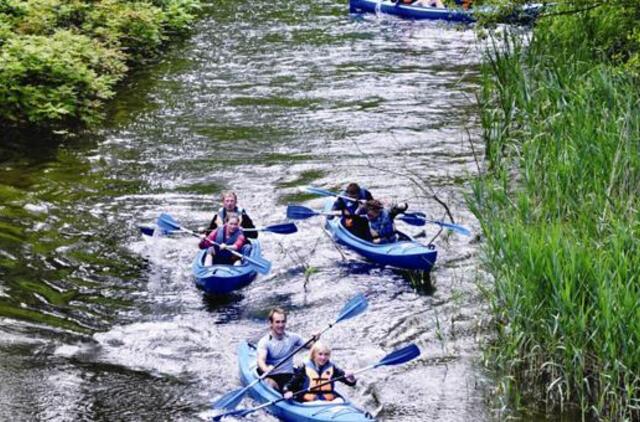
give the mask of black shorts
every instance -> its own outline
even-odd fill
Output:
[[[282,373],[278,374],[269,375],[265,378],[268,378],[272,380],[277,384],[280,391],[283,391],[285,385],[292,379],[293,375],[292,373]],[[258,371],[259,375],[260,375],[264,372],[260,370],[259,370]]]

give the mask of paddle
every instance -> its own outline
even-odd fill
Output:
[[[306,186],[302,188],[302,189],[310,193],[320,195],[320,196],[331,197],[341,198],[351,202],[367,202],[363,200],[356,199],[346,195],[338,194],[328,190],[312,186]]]
[[[360,369],[352,373],[353,375],[382,366],[398,365],[409,361],[419,356],[420,352],[419,348],[414,344],[410,344],[385,356],[381,360],[376,363]],[[213,421],[218,421],[227,416],[245,416],[260,409],[271,406],[286,399],[282,397],[258,406],[246,409],[240,409],[224,413],[213,417]],[[319,387],[347,378],[346,375],[319,384],[311,388],[306,389],[293,393],[293,397],[315,390],[316,392]]]
[[[433,220],[426,219],[426,214],[421,212],[409,213],[405,212],[403,216],[398,218],[408,224],[416,226],[422,226],[428,223],[439,225],[461,234],[469,236],[472,233],[466,228],[456,224]],[[311,193],[323,196],[341,198],[352,201],[358,201],[353,198],[343,195],[337,194],[328,190],[312,186],[305,186],[303,189],[310,193]]]
[[[287,217],[293,219],[306,219],[315,216],[323,215],[326,216],[337,216],[342,214],[338,211],[328,212],[321,212],[299,205],[290,204],[287,208]],[[415,214],[410,214],[408,215],[403,215],[396,218],[407,223],[408,224],[416,226],[423,226],[429,221]]]
[[[280,234],[289,234],[297,232],[297,226],[293,223],[279,223],[281,224],[276,224],[259,228],[242,228],[243,232],[255,231],[266,232],[270,232]]]
[[[157,226],[164,230],[168,231],[173,230],[185,232],[197,237],[201,237],[197,232],[184,228],[170,215],[166,213],[162,213],[158,218],[156,222]],[[230,249],[225,249],[234,255],[251,263],[260,274],[267,274],[271,268],[271,262],[262,258],[258,257],[253,258],[242,254],[241,253]],[[208,241],[214,245],[220,246],[219,243],[210,240]]]
[[[304,344],[297,348],[282,359],[269,371],[264,372],[261,376],[245,387],[225,394],[213,403],[213,409],[234,409],[239,403],[247,391],[256,384],[268,376],[270,372],[279,367],[301,350],[309,346],[317,338],[313,337]],[[363,294],[358,294],[347,302],[334,322],[329,324],[319,335],[325,332],[339,322],[355,317],[365,311],[368,306],[368,302]]]
[[[281,224],[276,224],[259,228],[242,228],[243,232],[255,231],[264,232],[270,232],[278,234],[289,234],[297,232],[297,228],[294,223],[279,223]],[[154,228],[147,226],[139,226],[141,233],[148,236],[153,236],[154,232]],[[167,231],[163,230],[163,234],[166,235],[171,234],[171,232],[176,230]]]

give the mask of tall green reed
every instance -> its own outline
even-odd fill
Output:
[[[594,53],[588,39],[561,37],[558,30],[579,33],[584,21],[569,18],[564,25],[541,26],[529,40],[507,33],[501,38],[495,38],[486,58],[483,87],[480,95],[488,171],[477,181],[468,203],[481,222],[486,239],[486,265],[495,277],[495,287],[489,295],[496,322],[497,338],[490,350],[505,381],[516,402],[535,403],[549,410],[578,407],[584,416],[613,420],[640,419],[640,256],[639,231],[640,145],[640,99],[637,82]]]

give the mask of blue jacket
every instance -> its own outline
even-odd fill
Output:
[[[383,209],[377,218],[368,221],[371,229],[377,232],[380,239],[380,243],[389,243],[397,241],[395,231],[393,225],[393,221],[390,216],[387,210]]]
[[[345,211],[354,216],[359,205],[360,201],[365,201],[373,199],[371,194],[366,188],[361,188],[358,196],[357,200],[349,200],[341,197],[337,198],[332,207],[332,210],[337,211]],[[348,196],[346,192],[342,192],[341,195],[344,196]]]

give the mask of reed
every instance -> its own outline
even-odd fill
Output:
[[[640,420],[640,250],[639,246],[640,128],[640,99],[637,82],[591,45],[588,37],[568,37],[569,32],[583,33],[584,20],[568,17],[563,24],[541,26],[530,39],[508,34],[495,40],[487,55],[480,99],[488,171],[478,179],[468,202],[481,223],[486,238],[485,253],[487,267],[495,277],[495,287],[488,293],[496,324],[496,340],[489,351],[512,403],[536,403],[546,411],[577,409],[586,417],[610,420]]]

